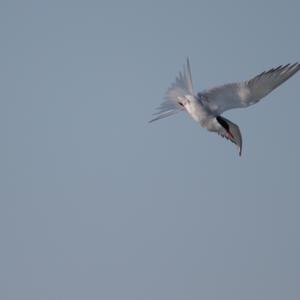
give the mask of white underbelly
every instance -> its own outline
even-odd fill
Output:
[[[184,106],[186,110],[193,119],[203,127],[204,127],[207,120],[211,118],[210,114],[206,111],[204,107],[195,99],[194,101],[187,101]]]

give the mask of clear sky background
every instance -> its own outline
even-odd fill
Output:
[[[230,111],[224,115],[240,126],[244,140],[244,150],[241,159],[233,144],[202,129],[184,113],[152,124],[147,123],[188,56],[191,62],[195,91],[215,85],[249,78],[272,67],[300,60],[299,15],[300,1],[175,1],[73,1],[69,0],[39,1],[1,0],[0,5],[0,32],[1,40],[0,73],[1,85],[0,94],[1,180],[0,199],[0,298],[4,300],[78,299],[131,300],[203,299],[207,300],[300,299],[299,177],[300,161],[299,115],[300,105],[300,74],[297,74],[257,105],[244,110]]]

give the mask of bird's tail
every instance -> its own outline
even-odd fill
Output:
[[[188,95],[193,95],[192,76],[189,60],[187,57],[187,62],[183,69],[183,72],[180,72],[175,81],[167,91],[165,97],[165,101],[157,108],[157,112],[152,115],[156,116],[148,122],[153,122],[160,119],[170,116],[184,110],[184,108],[180,100],[184,98]]]

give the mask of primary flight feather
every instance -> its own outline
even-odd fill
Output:
[[[296,73],[300,68],[300,63],[290,64],[271,69],[260,74],[249,80],[236,83],[232,83],[219,86],[194,94],[193,89],[191,71],[189,60],[188,58],[182,73],[180,72],[175,81],[167,91],[165,97],[165,101],[160,105],[151,122],[170,116],[181,111],[185,111],[197,122],[203,127],[228,139],[238,146],[240,156],[242,151],[242,136],[238,126],[221,115],[224,111],[231,109],[247,107],[256,103]]]

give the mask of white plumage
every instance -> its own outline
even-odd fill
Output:
[[[193,93],[192,79],[189,58],[182,73],[181,71],[175,81],[167,91],[165,96],[165,100],[158,108],[158,112],[154,114],[156,116],[150,122],[158,120],[174,114],[183,110],[187,111],[194,120],[199,123],[202,127],[206,128],[210,131],[215,132],[235,143],[239,148],[240,156],[242,149],[242,137],[238,126],[227,119],[221,116],[223,112],[230,109],[246,107],[256,103],[296,73],[300,68],[300,63],[290,64],[271,69],[260,74],[249,80],[236,83],[231,83],[205,90],[197,94]]]

